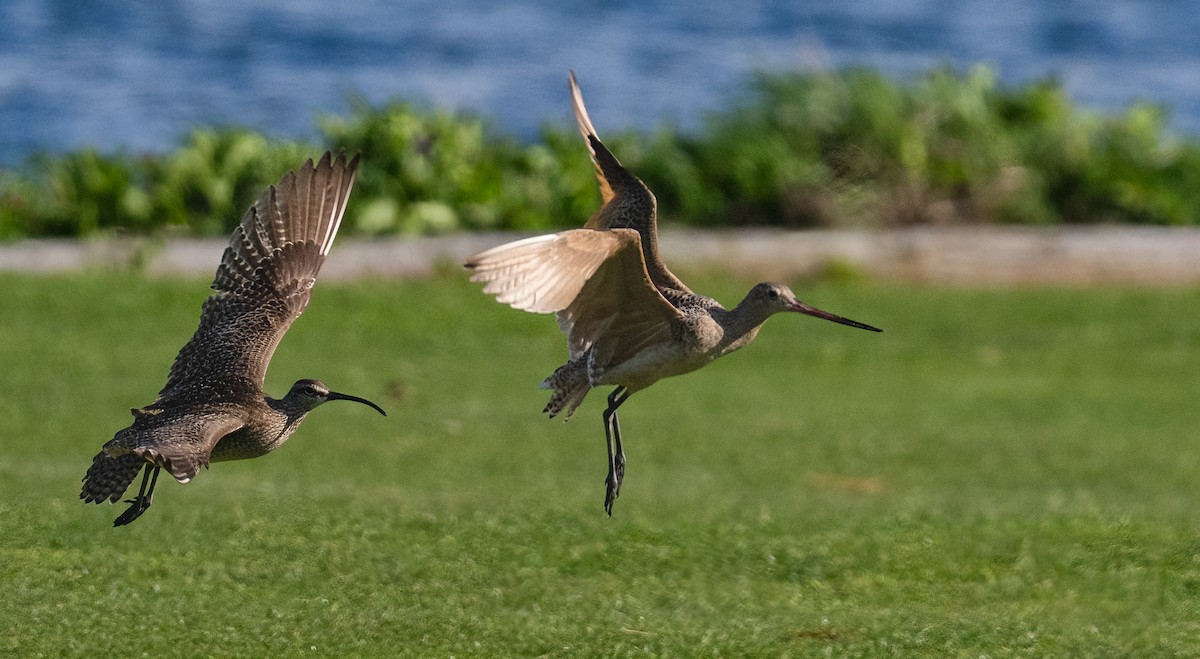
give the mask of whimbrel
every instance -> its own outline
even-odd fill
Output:
[[[487,282],[484,291],[515,308],[537,313],[556,313],[560,328],[568,334],[569,360],[541,384],[554,392],[544,410],[551,418],[563,412],[568,420],[592,387],[615,385],[603,415],[608,456],[604,507],[609,516],[620,492],[626,464],[616,410],[633,394],[666,377],[693,371],[751,342],[767,318],[777,312],[795,312],[878,333],[880,329],[826,312],[798,300],[787,285],[760,282],[733,309],[726,309],[713,299],[693,292],[666,267],[657,250],[656,197],[639,179],[623,167],[596,135],[572,72],[570,86],[576,119],[593,158],[604,205],[579,229],[515,241],[478,253],[466,262],[472,281]]]
[[[199,328],[177,356],[164,387],[150,406],[131,410],[135,421],[105,444],[87,472],[80,497],[87,502],[118,501],[142,469],[144,473],[138,496],[125,502],[132,505],[114,521],[114,527],[131,523],[150,507],[159,472],[164,468],[180,483],[186,483],[211,462],[261,457],[286,441],[309,411],[329,400],[348,400],[365,404],[384,414],[383,410],[368,400],[331,391],[320,380],[298,380],[281,400],[263,394],[264,377],[274,350],[290,326],[308,305],[315,279],[339,229],[358,164],[358,156],[348,162],[343,154],[333,159],[328,151],[314,167],[312,159],[265,190],[245,214],[225,250],[212,285],[216,292],[203,303]]]

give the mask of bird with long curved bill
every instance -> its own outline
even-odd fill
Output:
[[[223,255],[211,287],[216,291],[203,304],[199,327],[177,356],[164,387],[150,406],[131,410],[135,421],[105,444],[85,476],[80,498],[87,502],[118,502],[141,470],[144,474],[137,497],[126,501],[131,506],[114,520],[114,527],[131,523],[149,508],[160,471],[164,469],[178,481],[186,484],[211,462],[261,457],[284,443],[310,411],[329,400],[344,400],[362,403],[385,415],[381,408],[366,399],[335,392],[318,380],[298,380],[281,400],[270,397],[262,391],[267,368],[279,341],[308,305],[315,280],[339,229],[360,159],[326,153],[315,166],[311,159],[265,190],[244,215]]]
[[[604,507],[609,516],[622,487],[626,464],[617,410],[633,394],[664,378],[690,372],[750,343],[768,317],[779,312],[795,312],[878,333],[878,328],[823,311],[798,300],[786,285],[760,282],[733,309],[726,309],[713,299],[693,292],[669,271],[658,252],[655,197],[643,182],[623,167],[598,138],[584,105],[574,73],[570,73],[570,88],[576,120],[593,160],[604,204],[582,228],[515,241],[474,255],[466,262],[472,281],[487,282],[484,291],[515,308],[537,313],[555,313],[560,327],[568,334],[569,360],[541,384],[553,392],[544,412],[569,418],[592,387],[615,385],[603,414],[608,458]]]

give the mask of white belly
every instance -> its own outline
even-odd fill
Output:
[[[689,353],[677,345],[661,345],[644,350],[638,353],[631,359],[590,374],[592,386],[609,385],[620,385],[636,391],[647,387],[661,379],[694,371],[713,361],[715,356],[708,353]]]

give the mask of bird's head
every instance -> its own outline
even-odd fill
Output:
[[[360,403],[373,408],[386,417],[385,411],[372,402],[362,398],[331,391],[325,384],[318,380],[302,379],[295,383],[283,400],[291,406],[303,412],[307,412],[326,402],[334,400],[346,400]]]
[[[756,285],[747,296],[745,301],[769,315],[782,312],[796,312],[853,327],[878,332],[883,330],[818,309],[797,299],[792,290],[786,285],[770,282],[764,282]]]

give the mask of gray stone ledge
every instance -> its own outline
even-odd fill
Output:
[[[749,277],[781,279],[817,274],[836,268],[860,272],[872,279],[954,285],[1074,285],[1114,284],[1187,285],[1200,283],[1200,228],[1102,226],[1081,228],[987,227],[923,228],[876,231],[824,230],[800,231],[753,229],[720,231],[664,230],[660,241],[666,261],[679,270],[714,268]],[[43,239],[0,244],[0,271],[48,273],[137,268],[154,276],[208,276],[213,273],[226,241],[215,239],[124,239],[85,240]],[[345,239],[335,245],[321,276],[331,280],[419,278],[445,268],[454,268],[471,254],[523,235],[492,233],[421,238]]]

